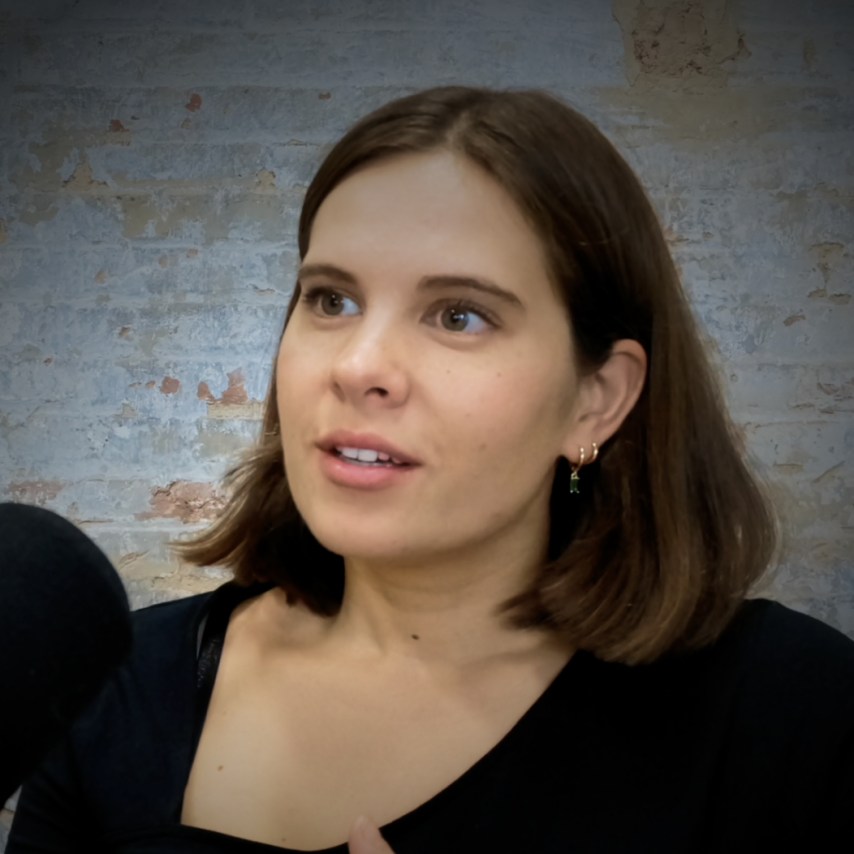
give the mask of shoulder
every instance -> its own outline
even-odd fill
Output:
[[[134,638],[134,652],[138,651],[141,644],[152,642],[159,644],[165,641],[174,641],[201,620],[217,591],[211,591],[143,607],[133,612],[132,619]]]
[[[709,724],[743,727],[761,739],[770,732],[769,723],[776,720],[780,729],[801,729],[815,727],[829,736],[831,728],[840,734],[854,732],[854,642],[839,631],[814,618],[763,598],[744,601],[721,636],[713,643],[701,649],[665,657],[649,665],[600,665],[596,667],[597,685],[622,692],[630,691],[643,698],[652,716],[675,703],[693,709],[696,723],[703,719]]]
[[[744,668],[765,670],[770,677],[777,676],[783,678],[802,677],[818,682],[830,674],[854,688],[854,642],[841,632],[810,616],[796,611],[781,604],[763,599],[753,599],[745,602],[717,645],[725,656],[734,655]]]
[[[699,675],[716,693],[715,702],[720,701],[732,716],[731,723],[739,722],[759,742],[775,738],[781,743],[796,738],[800,743],[814,749],[820,745],[850,741],[854,732],[854,642],[839,631],[812,617],[771,601],[758,599],[746,601],[717,643],[693,657]]]
[[[134,644],[131,661],[138,660],[140,656],[148,656],[160,649],[166,649],[174,651],[178,648],[193,650],[197,648],[202,632],[210,622],[227,623],[232,611],[243,601],[259,594],[266,586],[244,587],[230,581],[211,591],[148,606],[134,611],[132,615]]]

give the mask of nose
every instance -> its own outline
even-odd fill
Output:
[[[378,322],[370,323],[366,320],[353,328],[333,360],[331,378],[334,391],[340,398],[360,407],[367,406],[396,407],[406,402],[410,392],[410,379],[406,354],[407,346],[401,334],[392,329],[390,323]]]

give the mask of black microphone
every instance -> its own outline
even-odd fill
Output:
[[[27,777],[128,653],[131,643],[131,626],[128,600],[121,581],[104,553],[72,523],[45,509],[19,504],[0,504],[0,727],[0,807]]]

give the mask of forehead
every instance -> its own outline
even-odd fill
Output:
[[[434,268],[428,272],[484,275],[514,286],[530,281],[548,283],[549,277],[543,244],[508,192],[479,166],[452,152],[442,150],[423,154],[404,154],[369,164],[346,178],[331,191],[319,208],[312,227],[306,262],[348,263],[399,269],[416,268],[419,275],[425,274],[424,265]]]

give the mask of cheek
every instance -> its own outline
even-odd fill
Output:
[[[489,434],[485,435],[485,444],[491,444],[503,434],[551,432],[567,423],[574,404],[576,383],[570,371],[559,370],[539,360],[535,362],[493,373],[472,384],[457,397],[461,421],[468,423],[485,423],[491,426]]]
[[[300,340],[300,336],[297,330],[292,330],[288,328],[280,344],[276,364],[276,383],[279,407],[281,414],[284,403],[294,395],[299,394],[300,390],[310,382],[312,368],[317,366],[318,360],[307,355],[311,351]]]

